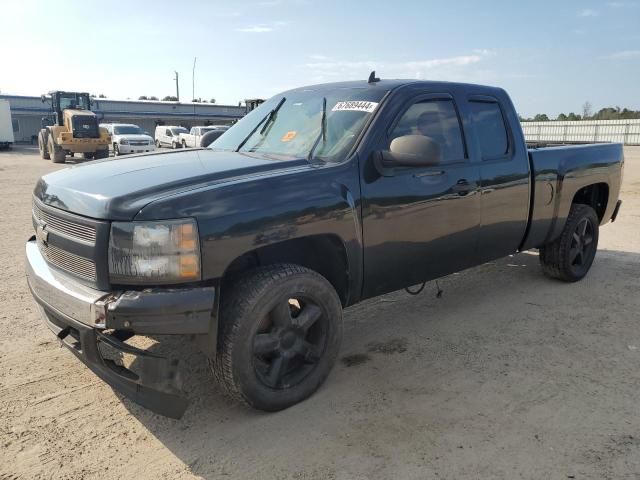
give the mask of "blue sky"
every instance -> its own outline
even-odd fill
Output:
[[[136,98],[141,95],[174,95],[173,70],[180,71],[182,100],[190,100],[193,56],[197,57],[195,96],[233,104],[244,98],[270,96],[282,90],[311,83],[366,78],[373,68],[380,77],[433,79],[485,83],[507,88],[521,114],[579,112],[586,99],[597,109],[615,104],[640,110],[640,0],[593,1],[376,1],[333,0],[177,1],[9,1],[3,2],[0,35],[0,89],[1,93],[38,95],[52,89],[83,90],[113,98]]]

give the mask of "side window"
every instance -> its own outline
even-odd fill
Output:
[[[172,136],[171,130],[170,129],[166,129],[165,134],[167,136]]]
[[[500,107],[497,102],[484,102],[472,101],[469,103],[472,114],[472,121],[479,140],[482,158],[484,160],[490,160],[504,157],[509,152],[509,144],[507,131]]]
[[[461,128],[453,100],[428,100],[415,103],[404,113],[390,134],[390,141],[398,137],[406,135],[423,135],[429,137],[440,145],[443,163],[452,163],[462,161],[466,158]]]

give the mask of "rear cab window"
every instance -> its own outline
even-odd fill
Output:
[[[497,100],[469,100],[469,106],[473,127],[477,136],[480,148],[482,161],[486,161],[504,159],[509,156],[511,148],[510,142],[510,138],[501,107]]]

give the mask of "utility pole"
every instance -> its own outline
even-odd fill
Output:
[[[192,72],[192,100],[195,100],[195,73],[196,61],[197,57],[194,57],[193,67]]]
[[[176,93],[177,101],[179,101],[179,83],[178,72],[176,71],[174,71],[175,75],[176,89]]]

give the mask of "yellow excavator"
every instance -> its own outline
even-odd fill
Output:
[[[40,154],[43,159],[50,159],[55,163],[64,163],[67,155],[72,156],[76,153],[82,153],[85,159],[94,159],[107,158],[109,154],[110,136],[107,130],[99,127],[97,115],[91,111],[91,100],[88,93],[53,91],[46,95],[42,95],[41,99],[44,104],[49,97],[51,101],[52,113],[42,119],[42,127],[38,135],[38,143]]]

